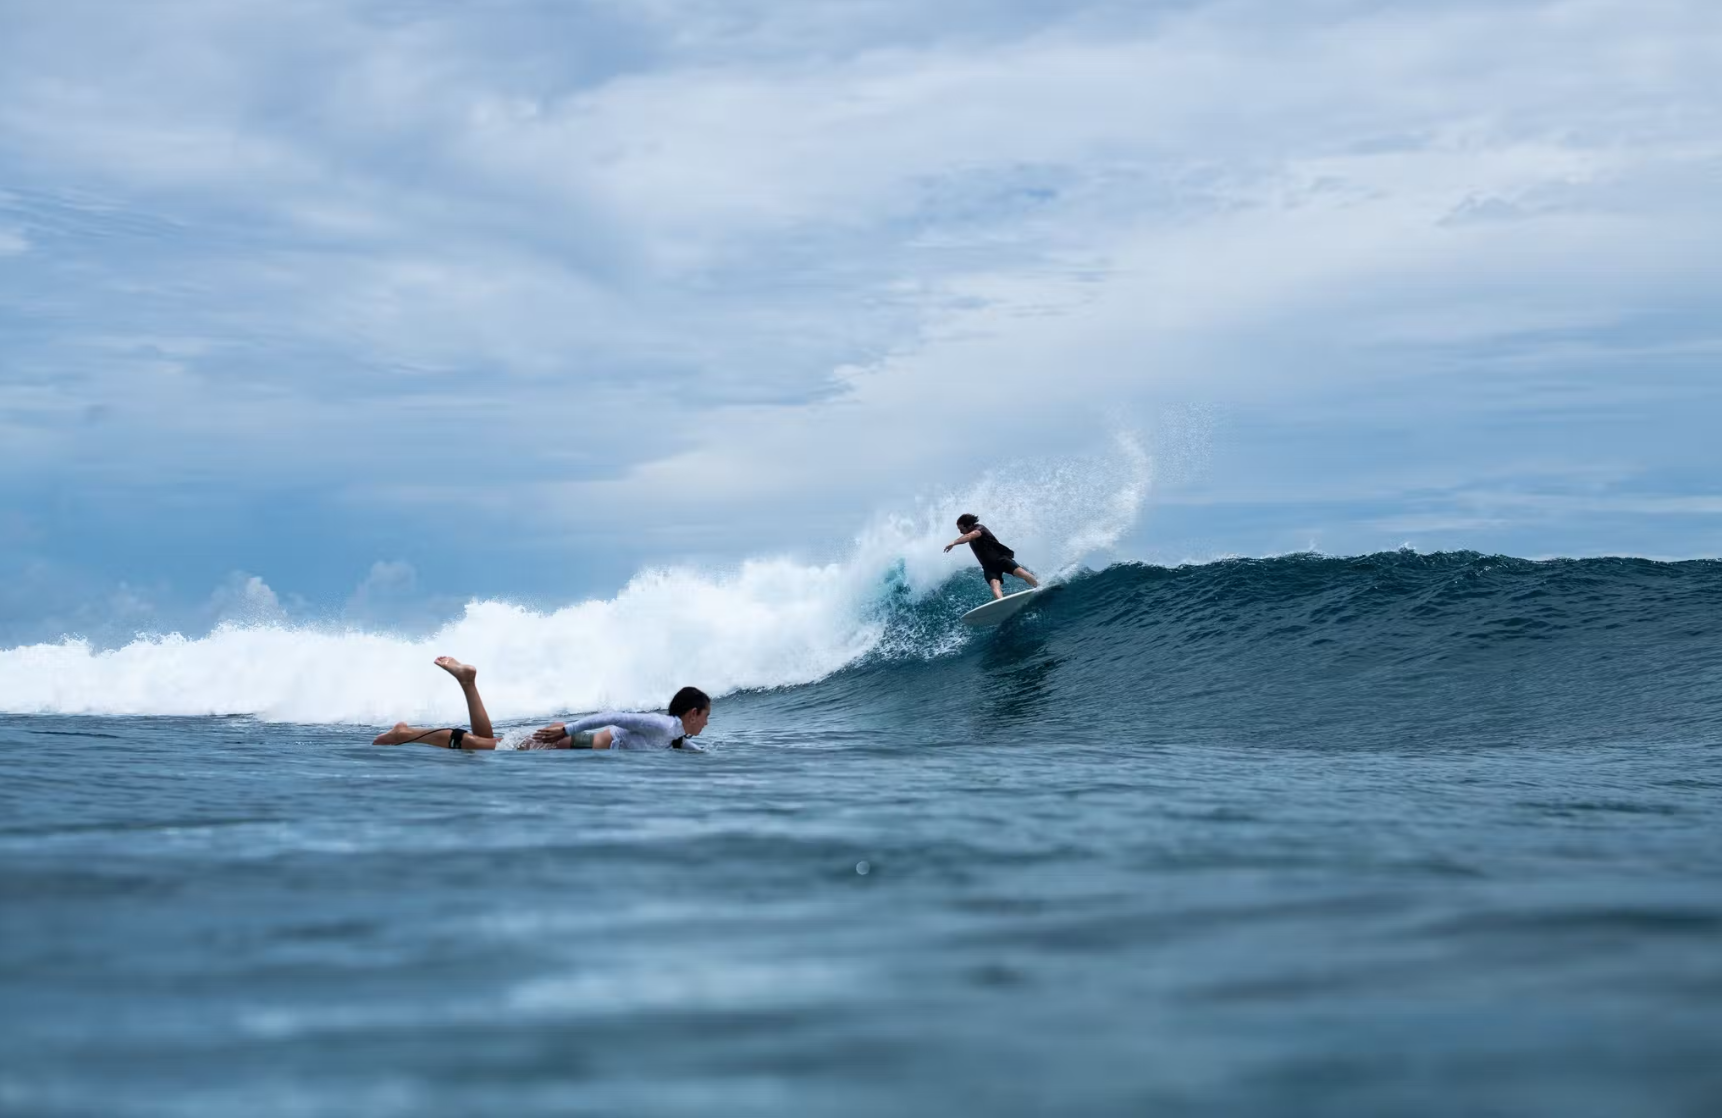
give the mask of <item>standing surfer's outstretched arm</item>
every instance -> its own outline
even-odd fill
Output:
[[[960,544],[970,542],[979,538],[981,534],[978,530],[973,530],[959,537],[944,547],[944,551],[948,553],[952,549]]]

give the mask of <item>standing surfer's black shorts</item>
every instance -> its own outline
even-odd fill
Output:
[[[1012,573],[1018,566],[1013,550],[1005,546],[984,525],[976,523],[971,530],[979,533],[978,538],[969,541],[969,546],[983,570],[987,581],[1002,580],[1003,576]]]

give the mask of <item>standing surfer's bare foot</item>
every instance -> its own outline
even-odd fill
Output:
[[[411,726],[404,722],[397,722],[392,730],[379,735],[373,740],[373,745],[385,745],[400,744],[412,741],[415,733]]]
[[[434,663],[463,683],[470,684],[476,680],[476,667],[465,664],[449,656],[437,657]]]

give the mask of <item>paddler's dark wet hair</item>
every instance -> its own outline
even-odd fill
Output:
[[[709,710],[711,703],[709,696],[700,689],[691,686],[687,686],[680,689],[672,698],[667,711],[671,717],[679,718],[690,711]],[[670,749],[685,749],[685,737],[678,737],[671,742]]]
[[[967,532],[976,526],[979,522],[978,518],[975,514],[969,513],[963,513],[957,519],[957,525],[960,531]]]
[[[708,695],[698,688],[688,686],[680,689],[673,697],[668,706],[668,714],[672,717],[678,717],[691,711],[710,709],[711,701]]]

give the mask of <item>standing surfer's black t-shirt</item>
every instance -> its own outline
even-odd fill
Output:
[[[969,542],[969,546],[989,578],[1011,573],[1018,566],[1013,550],[1005,546],[983,524],[976,524],[972,530],[980,533],[979,537]]]

